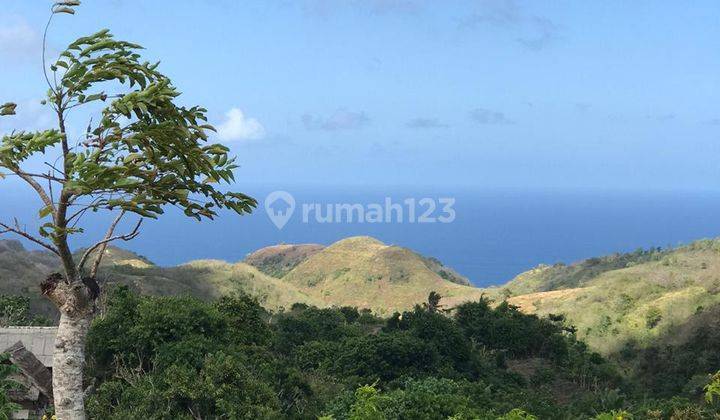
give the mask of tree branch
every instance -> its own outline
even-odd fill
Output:
[[[139,229],[142,223],[143,219],[141,218],[130,233],[123,235],[112,236],[117,225],[125,212],[124,210],[112,223],[104,239],[98,242],[86,250],[78,265],[78,270],[82,269],[93,252],[101,247],[101,252],[97,259],[102,260],[102,255],[110,242],[117,241],[117,240],[128,241],[133,239],[139,235]],[[100,263],[96,260],[97,267]],[[95,267],[92,268],[96,271]]]
[[[32,173],[21,171],[23,175],[30,176],[28,177],[35,178],[40,178],[45,180],[57,182],[62,184],[66,182],[64,179],[59,178],[55,177],[48,173],[49,174],[40,174]],[[15,174],[18,176],[21,176],[16,172]]]
[[[1,222],[0,223],[0,227],[4,229],[0,231],[0,235],[7,233],[14,233],[23,237],[47,249],[57,255],[59,255],[59,251],[54,247],[31,235],[25,231],[21,229],[17,220],[15,220],[15,228]]]
[[[33,176],[20,170],[19,168],[8,168],[18,176],[29,184],[37,193],[46,206],[50,207],[54,212],[55,207],[53,202],[41,185],[33,178]]]
[[[90,272],[90,277],[95,279],[100,265],[108,245],[108,242],[101,245],[97,255]],[[110,226],[106,234],[105,239],[109,239],[112,236],[117,225],[125,214],[124,210],[120,212],[120,213]]]

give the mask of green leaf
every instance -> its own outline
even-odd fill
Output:
[[[39,218],[42,219],[46,217],[51,214],[52,210],[52,207],[50,206],[46,206],[42,208],[41,208],[39,212]]]
[[[15,115],[15,112],[17,105],[14,103],[9,102],[2,105],[0,105],[0,116],[11,115]]]

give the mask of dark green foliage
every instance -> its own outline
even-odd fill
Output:
[[[93,418],[276,418],[313,418],[330,413],[338,418],[361,418],[371,412],[389,419],[444,418],[498,418],[518,407],[541,418],[552,418],[569,413],[589,413],[589,405],[567,408],[557,402],[548,388],[556,380],[575,381],[578,394],[591,395],[609,381],[613,369],[564,331],[559,318],[551,321],[523,315],[507,305],[491,308],[486,301],[464,305],[454,317],[421,306],[385,320],[351,307],[321,309],[295,304],[291,311],[269,315],[253,298],[238,296],[207,303],[188,297],[141,298],[125,288],[118,288],[109,295],[104,313],[93,323],[88,344],[90,382],[96,382],[96,392],[88,399],[88,409]],[[507,369],[503,360],[532,355],[545,357],[546,370],[554,374],[528,381]],[[513,332],[515,328],[540,343],[533,345]],[[480,339],[479,333],[493,331],[492,339]],[[500,332],[509,332],[511,339],[501,337]],[[377,388],[363,386],[375,383]]]
[[[338,346],[329,370],[333,374],[346,378],[355,385],[362,383],[371,383],[377,380],[388,381],[406,376],[421,376],[438,371],[439,358],[432,346],[407,334],[381,334],[350,338],[344,341]]]
[[[6,295],[2,294],[0,297],[0,327],[15,326],[48,326],[53,324],[48,318],[41,316],[32,314],[30,310],[30,300],[28,297],[13,295]]]
[[[544,418],[553,418],[558,413],[552,410],[552,404],[542,397],[529,395],[519,388],[497,388],[481,381],[471,382],[464,380],[455,380],[430,377],[425,379],[409,379],[396,388],[388,390],[377,386],[365,386],[358,388],[353,397],[347,394],[339,398],[328,408],[328,414],[337,419],[352,418],[364,419],[368,418],[389,419],[499,419],[504,413],[513,412],[517,414],[524,411],[515,407],[521,407],[530,412],[544,414]],[[358,413],[366,413],[365,417],[353,417]],[[501,417],[509,419],[522,419],[527,417]],[[375,416],[366,416],[372,412]]]
[[[337,419],[460,419],[595,418],[613,418],[624,411],[640,418],[710,418],[717,408],[700,401],[709,376],[690,378],[694,372],[718,363],[716,353],[707,352],[697,362],[684,359],[668,368],[672,355],[648,352],[641,356],[647,370],[656,364],[668,373],[651,372],[656,381],[647,387],[667,393],[689,383],[697,383],[696,399],[654,399],[637,394],[620,379],[613,366],[574,337],[561,315],[544,319],[523,314],[505,303],[492,307],[487,300],[460,305],[452,316],[422,306],[383,320],[351,307],[322,309],[295,304],[290,312],[268,314],[254,299],[241,295],[207,303],[188,297],[142,298],[121,287],[109,295],[104,314],[93,323],[88,344],[90,382],[96,382],[96,392],[88,398],[88,409],[93,418],[114,419],[137,418],[179,419],[202,418],[281,418],[314,419],[325,415]],[[700,330],[684,351],[697,353],[706,343],[717,349],[714,336]],[[531,375],[524,375],[518,366],[538,366]],[[663,381],[674,382],[680,377],[689,378],[662,388]],[[688,364],[688,370],[680,373],[678,364]]]
[[[472,302],[461,305],[456,309],[455,318],[459,326],[474,342],[492,349],[505,351],[515,357],[522,357],[543,356],[561,360],[568,356],[568,346],[561,326],[551,321],[524,314],[515,307],[504,302],[492,309],[489,302],[485,299],[477,302]]]
[[[151,419],[203,418],[276,419],[280,414],[280,402],[270,385],[257,377],[256,373],[248,369],[249,361],[221,352],[206,355],[198,369],[181,363],[171,365],[162,370],[158,369],[146,375],[138,375],[111,380],[102,384],[88,405],[88,410],[93,418],[114,419],[146,418]]]
[[[275,348],[287,352],[291,351],[296,347],[310,341],[336,341],[348,337],[357,336],[362,333],[362,329],[358,324],[348,321],[353,315],[347,316],[347,310],[327,309],[319,309],[302,305],[293,305],[292,313],[280,315],[275,322]]]
[[[426,309],[418,306],[414,311],[395,315],[389,319],[384,331],[405,331],[421,342],[426,343],[441,357],[442,369],[446,372],[457,372],[460,376],[476,377],[480,368],[480,362],[477,355],[472,352],[472,341],[461,329],[457,322],[446,316],[436,312],[432,309]]]
[[[695,314],[686,325],[677,326],[669,331],[666,338],[662,338],[658,343],[646,348],[630,345],[634,357],[630,360],[635,371],[635,377],[640,389],[658,397],[670,397],[674,395],[681,395],[692,398],[698,398],[702,392],[702,388],[707,382],[707,375],[720,370],[720,307],[715,307],[708,310]],[[685,337],[679,343],[675,341],[679,335]]]
[[[215,303],[215,307],[224,315],[228,324],[238,343],[250,345],[264,345],[270,343],[271,333],[267,321],[269,317],[268,311],[261,307],[256,299],[247,295],[239,295],[230,297],[223,297]]]
[[[10,419],[12,413],[20,408],[20,406],[9,399],[9,391],[20,389],[21,385],[10,378],[10,376],[17,373],[18,369],[13,365],[8,364],[9,358],[7,354],[0,354],[0,419],[3,420]]]

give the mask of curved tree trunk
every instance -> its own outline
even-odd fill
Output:
[[[41,284],[42,291],[59,309],[61,316],[55,343],[53,362],[53,391],[55,412],[58,420],[82,420],[86,419],[84,407],[83,373],[85,362],[85,341],[94,310],[94,300],[97,296],[96,291],[79,279],[68,283],[61,274],[53,274]]]
[[[62,312],[57,334],[53,359],[53,389],[55,412],[58,419],[65,420],[85,420],[84,402],[83,373],[85,361],[85,342],[91,318],[90,316],[73,317]]]

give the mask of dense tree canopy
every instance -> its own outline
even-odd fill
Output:
[[[351,308],[320,309],[300,304],[283,313],[267,313],[253,298],[238,296],[208,303],[185,297],[140,297],[122,288],[113,292],[104,315],[94,322],[89,338],[90,363],[88,372],[98,389],[89,399],[89,411],[95,418],[213,418],[230,412],[234,418],[381,418],[385,419],[512,418],[592,418],[599,413],[625,409],[644,414],[653,409],[669,413],[694,408],[707,413],[710,408],[687,400],[635,402],[631,389],[605,359],[589,351],[559,321],[528,316],[507,305],[493,306],[486,300],[461,305],[451,315],[422,307],[385,319]],[[507,331],[510,335],[489,333],[480,340],[479,332]],[[531,346],[527,336],[537,339]]]

